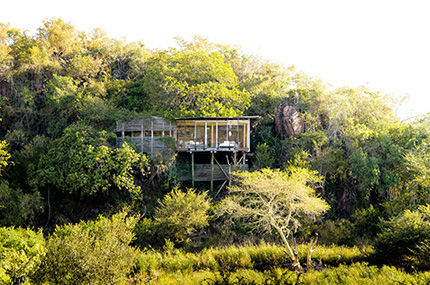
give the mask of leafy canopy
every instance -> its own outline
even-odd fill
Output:
[[[161,52],[148,60],[147,74],[144,79],[144,88],[148,96],[147,101],[152,111],[168,117],[209,116],[233,116],[240,115],[249,106],[250,96],[248,92],[238,88],[238,79],[231,66],[227,64],[219,51],[208,50],[203,47],[192,46],[184,50],[173,49]]]
[[[144,154],[138,153],[134,150],[125,142],[121,148],[115,149],[110,148],[107,144],[108,137],[106,132],[97,132],[86,126],[71,126],[66,129],[64,134],[46,154],[41,157],[37,169],[33,169],[33,175],[32,184],[38,187],[42,187],[50,184],[69,193],[79,193],[83,196],[90,195],[94,195],[100,192],[106,192],[112,187],[125,190],[132,195],[138,195],[140,192],[140,186],[136,185],[134,181],[135,176],[146,175],[149,163],[147,158]]]

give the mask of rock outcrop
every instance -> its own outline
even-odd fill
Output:
[[[275,118],[275,129],[278,135],[283,139],[287,137],[292,137],[298,135],[304,131],[304,118],[289,99],[287,99],[280,104],[280,109]]]

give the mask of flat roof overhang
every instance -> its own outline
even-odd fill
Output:
[[[251,119],[256,119],[261,117],[259,116],[235,116],[233,117],[189,117],[179,118],[175,118],[175,120],[214,120],[232,120]]]

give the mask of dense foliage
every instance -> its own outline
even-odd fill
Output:
[[[22,283],[31,279],[56,283],[112,283],[126,280],[130,275],[168,284],[172,279],[185,281],[194,267],[172,278],[172,272],[157,280],[158,265],[170,257],[179,263],[186,251],[197,251],[227,244],[266,241],[279,243],[279,233],[287,248],[293,239],[306,242],[318,231],[321,243],[374,247],[374,253],[360,260],[404,267],[408,269],[428,270],[430,232],[428,226],[430,192],[429,119],[425,116],[412,120],[400,120],[395,112],[401,100],[365,87],[334,87],[317,78],[312,78],[293,67],[285,67],[242,52],[236,47],[212,43],[200,37],[187,41],[177,38],[178,47],[153,51],[142,44],[110,39],[100,28],[85,34],[61,19],[45,19],[35,34],[14,28],[9,24],[0,24],[0,270],[1,282]],[[126,142],[118,149],[113,132],[115,122],[148,115],[158,115],[168,117],[258,115],[253,122],[251,138],[253,156],[249,156],[251,172],[237,173],[229,188],[216,197],[210,197],[203,183],[193,190],[177,181],[174,160],[150,159]],[[286,262],[282,258],[269,253],[273,268],[258,269],[269,272],[254,272],[249,258],[238,250],[229,258],[222,254],[206,257],[219,263],[207,266],[215,273],[197,272],[199,283],[243,282],[253,279],[254,284],[276,282],[324,283],[321,278],[332,280],[345,273],[346,277],[337,281],[347,283],[350,277],[377,275],[371,282],[378,282],[390,274],[398,275],[398,282],[411,282],[411,277],[388,267],[376,268],[359,262],[350,268],[342,267],[290,277],[275,261]],[[127,205],[132,216],[128,219],[121,210]],[[427,272],[413,282],[428,281]],[[288,131],[292,123],[299,127],[294,132]],[[296,117],[284,117],[289,109]],[[226,266],[232,260],[238,260],[239,264]],[[130,243],[139,246],[141,251],[132,247]],[[138,222],[134,216],[143,216]]]
[[[129,245],[133,238],[133,229],[136,222],[136,217],[126,217],[127,212],[122,212],[108,218],[100,216],[96,221],[84,222],[77,224],[61,226],[56,228],[53,234],[46,243],[46,254],[42,260],[42,264],[32,277],[34,283],[41,284],[75,284],[117,284],[121,281],[127,279],[127,274],[131,272],[137,253],[136,249]]]
[[[407,210],[403,213],[383,223],[383,230],[378,236],[374,244],[375,250],[375,256],[383,262],[389,261],[392,264],[425,269],[430,269],[429,259],[430,255],[430,205],[417,207],[419,208],[414,211]]]
[[[0,282],[3,284],[18,284],[27,281],[32,274],[39,268],[46,251],[42,232],[40,231],[36,232],[30,229],[14,228],[15,227],[5,228],[0,228]]]

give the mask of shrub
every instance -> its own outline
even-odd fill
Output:
[[[192,189],[188,189],[187,193],[177,189],[175,189],[164,197],[164,198],[160,203],[160,208],[156,209],[154,216],[154,221],[158,229],[158,233],[164,237],[164,239],[169,239],[176,243],[180,243],[185,242],[188,236],[194,233],[199,229],[208,225],[209,216],[207,213],[210,207],[210,203],[207,199],[207,193],[205,192],[201,194],[197,193]]]
[[[10,228],[2,227],[0,230],[0,284],[17,284],[26,281],[31,274],[38,268],[45,253],[45,249],[43,235],[41,231],[34,231],[30,229],[15,228],[11,227]]]
[[[400,265],[409,267],[416,266],[423,266],[426,268],[430,268],[426,257],[430,255],[428,246],[426,246],[430,240],[430,204],[426,206],[419,206],[417,210],[413,211],[407,210],[400,215],[391,219],[383,224],[382,231],[378,236],[374,244],[375,251],[374,258],[378,261],[382,263]]]
[[[352,226],[351,233],[355,239],[368,239],[373,240],[380,231],[380,222],[384,214],[381,210],[370,205],[369,208],[357,210],[352,216]]]
[[[143,218],[135,225],[134,232],[136,237],[133,244],[139,247],[143,250],[148,247],[155,248],[160,248],[164,245],[164,240],[163,235],[159,234],[157,225],[153,219],[149,218]]]
[[[331,220],[321,221],[318,223],[312,223],[312,221],[305,221],[309,224],[303,229],[305,230],[300,231],[297,235],[301,241],[309,241],[316,232],[319,236],[318,240],[318,244],[327,245],[352,245],[351,230],[351,222],[344,219],[338,220]]]
[[[140,252],[137,257],[136,262],[136,268],[135,266],[136,272],[137,272],[143,275],[148,276],[156,275],[158,271],[159,271],[161,267],[161,263],[163,258],[161,253],[153,251],[147,251],[143,252]]]
[[[126,218],[126,213],[122,212],[111,217],[112,218],[99,217],[97,221],[83,222],[76,224],[57,227],[54,233],[47,242],[47,253],[40,269],[33,277],[34,283],[41,283],[45,282],[59,284],[115,284],[120,281],[124,280],[134,265],[137,254],[137,250],[129,245],[133,238],[133,234],[132,230],[135,225],[137,218],[133,217]]]

